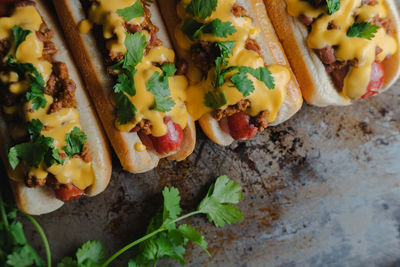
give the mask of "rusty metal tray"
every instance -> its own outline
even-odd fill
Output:
[[[93,198],[86,198],[66,205],[55,213],[36,217],[47,233],[55,261],[72,254],[86,240],[102,240],[111,253],[142,235],[149,220],[161,203],[161,191],[164,186],[175,186],[180,190],[185,209],[193,209],[218,175],[226,174],[243,185],[245,198],[240,205],[246,219],[242,223],[221,229],[217,229],[200,216],[190,220],[206,237],[212,257],[208,256],[197,247],[189,245],[187,256],[188,266],[400,266],[400,81],[391,90],[384,94],[346,107],[320,109],[304,105],[303,109],[289,121],[281,126],[269,128],[253,140],[246,142],[239,142],[225,148],[214,145],[198,128],[198,139],[195,152],[186,160],[180,163],[162,160],[157,169],[141,175],[134,175],[123,171],[115,155],[113,157],[113,175],[110,185],[103,194]],[[26,234],[43,256],[44,251],[39,237],[29,222],[25,221]],[[159,262],[159,266],[177,266],[178,262],[168,260]],[[120,266],[129,256],[129,252],[113,265]]]

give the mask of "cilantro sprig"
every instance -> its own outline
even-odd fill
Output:
[[[53,145],[54,139],[50,137],[47,137],[40,135],[43,125],[40,120],[34,119],[31,123],[27,123],[26,128],[30,136],[30,142],[22,143],[14,146],[9,149],[8,154],[8,158],[10,166],[14,169],[18,166],[21,161],[25,162],[27,165],[37,167],[43,162],[49,167],[55,164],[64,164],[64,159],[60,159],[59,151]]]
[[[12,29],[15,45],[15,52],[16,52],[20,44],[25,41],[26,37],[32,32],[29,30],[24,30],[24,29],[20,27],[15,25]]]
[[[127,33],[126,38],[124,43],[127,50],[127,52],[123,60],[112,66],[110,68],[114,70],[118,70],[122,73],[118,74],[117,82],[114,87],[114,99],[117,110],[117,120],[122,125],[127,123],[133,120],[137,110],[129,98],[136,94],[136,90],[134,81],[134,77],[136,73],[135,67],[140,63],[143,57],[143,54],[147,45],[146,37],[140,32],[133,33],[135,34]]]
[[[206,196],[200,203],[196,211],[179,216],[181,212],[179,191],[175,188],[166,188],[162,191],[164,202],[162,209],[152,218],[146,232],[146,235],[129,244],[111,256],[102,266],[103,267],[108,265],[119,256],[131,248],[135,246],[139,245],[138,256],[129,262],[129,266],[147,266],[151,264],[155,265],[158,259],[165,257],[179,260],[183,265],[185,262],[183,256],[185,252],[185,246],[189,240],[200,246],[207,254],[207,243],[202,235],[192,226],[185,224],[177,225],[177,223],[189,217],[200,214],[206,215],[209,221],[214,223],[218,227],[222,227],[227,224],[231,224],[239,222],[243,220],[242,214],[236,206],[231,204],[238,204],[243,198],[241,192],[242,188],[239,184],[224,175],[217,178],[216,182],[210,187]]]
[[[193,0],[186,6],[186,11],[190,14],[192,15],[196,18],[202,19],[206,19],[207,17],[211,16],[212,12],[215,11],[218,3],[218,0]]]
[[[191,40],[195,39],[202,33],[211,34],[217,37],[223,37],[225,38],[232,34],[236,32],[236,28],[232,24],[231,22],[223,22],[219,19],[215,19],[208,23],[202,23],[195,20],[191,18],[187,18],[184,22],[181,29],[183,33],[185,33]]]
[[[154,95],[155,99],[155,104],[153,109],[158,111],[165,112],[169,111],[176,105],[172,98],[169,88],[169,80],[168,78],[173,76],[176,71],[176,68],[174,64],[166,62],[161,67],[163,73],[155,72],[151,78],[146,82],[146,90],[150,92]]]
[[[348,37],[353,37],[364,38],[370,40],[375,37],[375,32],[376,34],[379,28],[379,26],[378,25],[372,24],[369,22],[363,22],[359,23],[355,23],[349,27],[347,34]]]
[[[25,216],[32,222],[39,234],[43,242],[46,253],[46,262],[40,257],[33,247],[29,244],[24,232],[22,223],[17,220],[17,209],[10,205],[6,204],[3,200],[2,194],[0,192],[0,236],[2,237],[0,241],[0,262],[4,264],[4,266],[16,266],[20,267],[37,266],[46,266],[51,267],[51,253],[49,244],[45,234],[42,228],[34,218],[28,214],[22,213]]]
[[[228,41],[230,42],[216,42],[214,45],[219,49],[219,55],[215,61],[216,68],[215,73],[215,80],[212,84],[215,90],[205,94],[204,104],[210,108],[217,109],[225,105],[227,101],[224,93],[217,90],[225,83],[225,76],[231,72],[236,71],[230,79],[234,86],[241,92],[244,97],[248,97],[253,93],[255,89],[253,81],[248,78],[247,74],[251,75],[258,80],[262,82],[270,89],[274,89],[275,87],[273,76],[267,67],[253,68],[242,66],[234,66],[224,69],[228,64],[227,58],[232,54],[235,44],[235,42]]]
[[[45,107],[47,102],[44,96],[45,81],[44,81],[43,77],[31,63],[23,63],[17,62],[15,58],[10,54],[7,59],[7,64],[18,73],[19,77],[23,77],[27,72],[30,83],[30,90],[26,94],[26,101],[32,101],[32,109],[37,110]]]
[[[340,8],[340,0],[326,0],[328,9],[328,14],[332,15],[333,14],[339,10]]]
[[[67,155],[71,158],[75,155],[78,155],[82,153],[84,148],[85,141],[87,140],[87,137],[85,133],[79,128],[75,126],[72,131],[67,134],[65,139],[67,144],[63,149]]]
[[[117,9],[116,13],[127,21],[131,20],[138,17],[142,17],[145,15],[141,1],[136,1],[132,6],[122,9]]]

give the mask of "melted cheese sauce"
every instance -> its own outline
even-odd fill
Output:
[[[186,96],[186,89],[188,85],[187,79],[183,76],[174,76],[169,78],[169,88],[175,105],[170,111],[166,113],[150,109],[154,106],[154,95],[150,92],[146,90],[146,82],[157,72],[162,73],[161,69],[153,65],[154,62],[175,62],[175,56],[174,51],[163,46],[157,46],[149,51],[148,53],[136,67],[137,72],[134,77],[136,91],[136,95],[132,97],[128,96],[137,110],[134,121],[121,125],[116,120],[116,127],[121,131],[129,132],[143,119],[149,120],[152,125],[152,136],[162,136],[166,134],[168,130],[163,118],[168,116],[176,123],[180,125],[182,129],[186,128],[188,116],[185,104]],[[132,5],[137,2],[134,0],[101,0],[98,4],[94,4],[91,8],[89,14],[89,19],[94,23],[102,25],[104,37],[107,41],[107,47],[111,52],[120,53],[126,53],[126,49],[124,44],[126,33],[124,26],[125,21],[116,12],[117,9],[122,9]],[[144,21],[144,17],[133,18],[129,23],[139,25]],[[141,32],[149,39],[150,37],[147,31]]]
[[[252,19],[247,17],[235,17],[232,12],[233,6],[237,0],[219,0],[216,10],[206,19],[202,22],[208,23],[217,18],[224,22],[231,22],[236,29],[236,33],[225,38],[215,37],[214,35],[201,33],[198,39],[210,42],[227,41],[235,41],[235,46],[228,60],[228,67],[233,66],[245,66],[254,68],[265,67],[265,62],[256,52],[245,49],[246,42],[249,38],[256,39],[260,32],[259,28],[253,24]],[[236,72],[232,72],[226,75],[226,82],[218,89],[222,92],[224,92],[227,99],[227,104],[220,109],[226,109],[229,105],[233,105],[244,99],[248,99],[251,103],[251,107],[248,113],[252,116],[256,116],[261,112],[267,110],[268,112],[267,118],[268,122],[274,121],[285,98],[287,93],[286,88],[290,80],[290,71],[284,66],[273,65],[268,67],[274,77],[275,85],[275,89],[268,89],[264,83],[259,81],[247,73],[248,78],[253,81],[255,89],[251,95],[245,98],[233,85],[228,79]],[[204,97],[207,92],[215,90],[211,83],[215,78],[215,67],[210,70],[207,76],[207,79],[203,79],[197,68],[193,64],[190,59],[190,48],[194,43],[182,32],[181,28],[185,19],[191,16],[185,12],[185,6],[191,2],[191,0],[183,0],[178,6],[178,15],[182,19],[182,23],[178,25],[175,31],[175,36],[178,41],[179,46],[185,51],[185,57],[189,63],[188,76],[191,84],[188,89],[187,104],[188,110],[192,117],[196,120],[212,110],[212,109],[204,105]]]
[[[370,40],[363,38],[348,37],[347,32],[352,23],[368,21],[377,16],[384,18],[388,17],[388,12],[386,8],[384,0],[377,0],[378,4],[374,6],[362,5],[362,0],[341,0],[341,6],[339,10],[331,15],[327,14],[324,8],[315,8],[307,2],[298,0],[286,0],[289,14],[296,17],[302,14],[316,19],[313,25],[307,41],[309,47],[313,49],[320,49],[328,45],[337,47],[335,54],[338,60],[342,61],[356,59],[358,60],[358,66],[351,68],[344,81],[344,86],[340,96],[347,99],[358,99],[365,94],[370,80],[372,63],[376,60],[381,62],[388,56],[393,55],[398,50],[398,41],[393,37],[387,34],[384,28],[380,27],[374,38]],[[330,22],[339,27],[339,29],[327,29]],[[382,51],[376,57],[376,47],[382,48]],[[356,22],[354,15],[358,15]]]
[[[42,22],[40,15],[34,6],[29,6],[16,8],[12,16],[0,19],[0,39],[5,38],[12,39],[12,27],[16,25],[24,29],[32,31],[19,46],[15,54],[17,61],[23,63],[32,63],[42,75],[46,82],[52,72],[52,66],[51,62],[42,59],[43,47],[43,42],[37,38],[36,33],[39,29]],[[54,98],[45,94],[46,103],[46,107],[37,110],[33,110],[31,102],[27,102],[24,108],[26,121],[31,121],[34,119],[39,119],[45,127],[40,134],[54,139],[53,146],[63,153],[63,147],[66,146],[66,135],[75,127],[81,128],[79,121],[79,114],[77,108],[66,108],[54,113],[48,114]],[[63,165],[55,165],[48,167],[43,163],[37,168],[32,167],[28,171],[28,175],[36,177],[40,179],[45,179],[50,172],[60,183],[65,184],[71,183],[83,190],[94,183],[94,174],[91,163],[84,162],[82,158],[77,157],[72,159],[66,158]],[[0,79],[4,82],[11,82],[8,89],[15,94],[21,94],[29,90],[29,79],[18,81],[18,76],[15,72],[11,72]],[[17,107],[2,107],[6,113],[13,113],[17,111]],[[12,48],[9,53],[13,53],[15,49]]]

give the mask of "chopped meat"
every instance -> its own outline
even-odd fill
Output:
[[[53,64],[53,70],[55,74],[59,79],[64,80],[68,79],[69,77],[68,69],[65,63],[63,62],[57,62]]]
[[[54,101],[50,109],[50,113],[53,113],[58,111],[62,109],[63,108],[71,108],[76,107],[76,102],[75,93],[76,87],[75,83],[71,80],[63,80],[62,83],[62,89],[58,91],[54,98]]]
[[[140,32],[142,31],[142,27],[139,25],[127,23],[125,23],[125,27],[128,32],[133,33]]]
[[[348,62],[346,61],[337,61],[331,64],[327,65],[325,65],[326,72],[327,71],[329,73],[335,70],[341,69],[347,66]]]
[[[83,150],[81,154],[82,155],[80,155],[83,160],[83,161],[88,162],[90,162],[92,159],[87,141],[86,141],[84,145]]]
[[[246,41],[245,47],[248,51],[249,50],[256,52],[258,55],[262,56],[261,53],[261,49],[259,45],[255,39],[248,38]]]
[[[106,62],[111,65],[116,63],[120,61],[124,58],[124,54],[120,52],[118,52],[110,51],[108,55],[108,58],[106,58]]]
[[[36,177],[32,177],[28,175],[29,176],[25,177],[25,182],[26,186],[32,188],[38,186],[44,186],[46,183],[47,178],[41,179],[40,179]]]
[[[3,58],[6,56],[10,48],[10,41],[7,39],[4,39],[0,40],[0,57]]]
[[[393,21],[389,18],[382,18],[377,15],[378,16],[373,17],[371,21],[371,23],[376,25],[380,27],[384,27],[388,35],[393,35],[395,30]]]
[[[243,7],[235,3],[232,8],[232,12],[235,17],[240,17],[247,16],[247,10]]]
[[[193,45],[192,44],[191,51],[191,56],[192,60],[196,66],[197,67],[205,73],[207,73],[214,65],[215,58],[217,57],[218,52],[214,45],[210,42],[204,41],[199,41],[201,42]]]
[[[298,18],[301,22],[307,26],[309,26],[313,23],[314,19],[303,14],[301,14]]]
[[[18,103],[18,101],[20,97],[18,95],[11,93],[9,90],[3,89],[1,91],[2,100],[5,106],[12,106]]]
[[[317,7],[322,5],[326,3],[324,0],[305,0],[314,6]]]
[[[251,118],[251,124],[253,124],[257,129],[258,127],[258,132],[260,132],[264,131],[265,128],[267,128],[268,124],[267,118],[266,118],[269,113],[266,109],[265,111],[260,112],[257,116]]]
[[[334,48],[331,46],[325,46],[324,48],[320,49],[315,49],[315,51],[316,53],[324,64],[331,64],[335,62],[336,62],[336,58]]]
[[[344,84],[344,80],[347,75],[349,71],[349,65],[346,65],[346,67],[339,69],[337,69],[331,72],[331,75],[333,82],[335,85],[338,91],[341,92],[343,88]]]
[[[374,6],[379,4],[379,1],[377,0],[363,0],[363,5],[367,5]]]
[[[186,75],[188,68],[188,64],[185,60],[181,59],[179,59],[176,64],[176,68],[177,70],[175,74],[176,75]]]
[[[49,80],[48,80],[45,88],[44,91],[45,94],[53,96],[55,94],[56,90],[57,78],[55,74],[53,73],[52,73],[49,78]]]
[[[340,28],[341,27],[336,25],[332,22],[333,21],[329,22],[328,26],[328,30],[339,30]]]
[[[144,133],[146,135],[151,135],[151,122],[148,120],[144,119],[140,121],[130,132],[136,132],[140,131]]]
[[[241,99],[237,104],[229,106],[224,110],[220,110],[220,109],[214,111],[214,118],[219,121],[225,117],[229,117],[237,113],[241,112],[245,112],[250,106],[250,101],[246,99]]]
[[[152,49],[156,47],[161,46],[163,44],[161,40],[158,38],[156,33],[151,33],[150,39],[146,47],[146,54]]]

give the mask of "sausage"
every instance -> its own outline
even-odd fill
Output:
[[[72,184],[66,184],[68,185],[63,185],[58,188],[55,188],[54,190],[56,197],[60,200],[64,202],[69,202],[73,200],[77,200],[81,198],[84,194],[84,191],[78,188]]]
[[[240,112],[228,117],[227,117],[229,129],[231,136],[236,140],[240,140],[253,138],[257,134],[258,130],[251,122],[250,124],[250,116],[244,113],[245,112]]]
[[[168,130],[167,134],[163,136],[159,137],[150,136],[150,139],[156,152],[160,154],[168,154],[172,152],[178,151],[183,141],[183,131],[179,124],[176,123],[169,119],[164,119],[165,124],[166,123]]]
[[[316,54],[317,54],[323,63],[327,65],[336,62],[335,50],[334,49],[332,46],[325,46],[324,48],[320,49],[315,49]]]
[[[379,93],[379,91],[383,88],[384,82],[384,75],[385,77],[383,65],[381,62],[374,62],[371,67],[371,72],[370,81],[367,88],[367,92],[361,97],[364,99]]]
[[[314,19],[303,14],[302,13],[299,17],[299,19],[301,22],[307,26],[309,26],[313,23]]]

